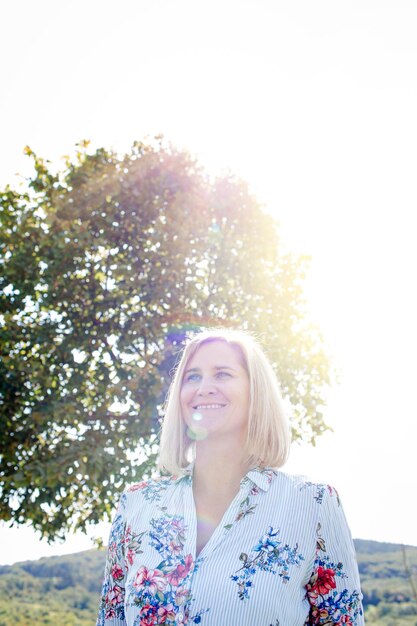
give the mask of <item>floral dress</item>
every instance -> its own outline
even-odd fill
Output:
[[[239,491],[206,545],[196,558],[197,519],[192,490],[192,467],[184,475],[139,483],[123,493],[111,530],[97,626],[167,626],[200,624],[204,626],[362,626],[364,622],[358,571],[352,539],[337,492],[328,485],[316,484],[271,468],[250,470],[241,482]]]

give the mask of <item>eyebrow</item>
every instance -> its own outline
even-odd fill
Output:
[[[214,369],[217,370],[228,370],[235,371],[235,369],[229,366],[214,366]],[[194,367],[195,368],[190,368],[185,371],[184,373],[186,374],[192,372],[196,372],[200,371],[200,368]]]

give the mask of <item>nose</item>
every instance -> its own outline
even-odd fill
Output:
[[[208,395],[216,393],[216,389],[215,385],[211,379],[209,378],[202,377],[199,385],[197,389],[197,395],[201,396]]]

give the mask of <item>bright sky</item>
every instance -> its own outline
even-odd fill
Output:
[[[417,4],[412,0],[356,0],[348,2],[253,0],[148,0],[104,0],[17,0],[0,5],[2,95],[0,101],[0,185],[13,181],[13,173],[29,171],[22,150],[28,144],[41,155],[53,160],[72,151],[77,140],[89,138],[94,145],[127,150],[133,140],[159,133],[197,155],[210,171],[231,170],[246,179],[255,193],[278,218],[287,248],[312,255],[307,290],[312,317],[320,326],[340,374],[340,384],[330,392],[327,416],[335,432],[325,435],[315,449],[297,446],[286,469],[333,483],[340,492],[354,537],[417,544],[416,509],[417,476],[415,458],[417,435],[416,399],[417,305],[414,292],[417,251],[415,239],[417,140]],[[1,564],[57,553],[72,552],[92,547],[88,537],[72,537],[64,544],[45,546],[30,529],[2,529]]]

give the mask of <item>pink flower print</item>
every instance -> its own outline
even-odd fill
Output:
[[[111,575],[114,580],[121,580],[123,577],[123,571],[119,564],[114,564],[111,570]]]
[[[132,565],[135,557],[135,553],[133,550],[129,549],[126,554],[126,558],[129,564]]]
[[[133,585],[137,589],[145,587],[149,591],[151,595],[155,595],[159,591],[163,591],[165,587],[166,583],[165,579],[162,572],[157,569],[153,570],[149,570],[143,565],[138,571],[134,580]]]
[[[175,602],[177,606],[182,606],[186,604],[189,599],[190,595],[190,591],[186,589],[178,589],[176,592],[175,598]]]
[[[144,489],[147,485],[148,484],[146,481],[142,481],[140,482],[130,486],[127,490],[127,492],[133,492],[135,491]]]
[[[319,626],[320,624],[324,624],[329,623],[328,618],[329,618],[329,614],[327,610],[325,609],[321,609],[313,605],[310,616],[312,621],[312,624],[314,624],[314,626]]]
[[[111,601],[111,604],[116,605],[122,603],[123,603],[124,599],[123,591],[121,587],[120,586],[116,584],[110,592],[110,595],[113,594]]]
[[[105,618],[108,619],[112,619],[116,617],[116,615],[115,611],[113,607],[110,607],[105,613]]]
[[[253,486],[250,492],[250,495],[258,495],[259,493],[259,487],[255,485],[256,486]]]
[[[120,586],[116,584],[108,592],[105,599],[105,604],[107,608],[105,617],[108,619],[114,617],[115,615],[114,607],[118,605],[123,604],[124,598],[123,591]]]
[[[178,519],[176,519],[174,518],[171,523],[171,526],[174,531],[176,531],[177,534],[182,534],[184,531],[185,530],[184,525],[184,520],[180,518]]]
[[[273,478],[276,472],[270,471],[265,472],[265,473],[267,480],[268,484],[271,484]]]
[[[162,624],[166,622],[168,620],[170,621],[175,620],[175,613],[173,609],[173,605],[171,604],[167,604],[169,605],[159,607],[157,611],[158,619],[158,624]]]
[[[319,595],[318,592],[314,591],[310,588],[306,587],[307,589],[307,595],[313,605],[317,604],[316,601]]]
[[[108,545],[108,554],[109,558],[113,558],[116,557],[117,553],[117,544],[118,543],[114,542]]]
[[[171,541],[169,545],[171,553],[174,555],[178,556],[181,553],[182,547],[181,545],[177,544],[173,541]]]
[[[173,586],[178,586],[183,579],[187,576],[193,565],[193,561],[191,553],[185,557],[184,561],[184,565],[180,564],[171,572],[167,574],[167,579],[169,583]]]
[[[140,614],[141,617],[140,626],[153,626],[158,624],[158,618],[155,607],[151,607],[153,606],[148,604],[142,607]]]

